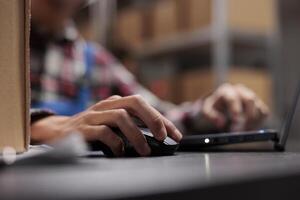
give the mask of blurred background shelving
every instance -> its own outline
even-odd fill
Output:
[[[147,87],[162,99],[169,100],[175,103],[179,103],[189,100],[193,100],[206,95],[223,82],[243,83],[255,91],[269,105],[274,109],[274,74],[273,69],[278,62],[276,54],[279,47],[279,27],[278,0],[272,0],[103,0],[99,1],[95,0],[91,6],[81,11],[77,17],[78,26],[86,39],[99,42],[110,49],[137,78]]]

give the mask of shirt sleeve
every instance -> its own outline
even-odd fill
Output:
[[[55,115],[55,113],[49,110],[39,109],[30,109],[30,115],[31,119],[30,123],[31,125],[38,121],[47,117]]]
[[[160,99],[154,94],[139,83],[137,81],[135,77],[119,62],[108,52],[104,50],[101,51],[105,51],[106,57],[111,57],[114,61],[110,63],[109,69],[112,75],[112,79],[116,87],[120,88],[119,91],[122,91],[120,96],[125,96],[137,94],[141,95],[146,101],[157,109],[165,116],[170,120],[184,133],[195,131],[199,132],[205,129],[206,124],[207,124],[201,115],[201,111],[202,103],[201,99],[195,102],[187,102],[180,105],[176,105],[170,102],[164,101]]]

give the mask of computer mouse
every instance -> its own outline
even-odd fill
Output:
[[[160,141],[154,138],[153,134],[151,132],[148,128],[143,128],[139,127],[142,133],[145,137],[149,146],[151,149],[151,155],[149,156],[167,156],[172,155],[175,153],[179,146],[179,144],[171,138],[170,137],[166,137],[164,141]],[[124,156],[127,157],[138,157],[140,156],[124,135],[121,130],[117,128],[113,128],[114,133],[121,137],[124,143],[124,151],[125,149]],[[93,141],[88,143],[92,151],[97,151],[101,150],[106,156],[111,157],[115,157],[114,153],[112,151],[109,147],[100,141]]]

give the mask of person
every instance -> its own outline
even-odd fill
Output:
[[[31,48],[31,76],[32,98],[32,109],[31,137],[32,143],[45,143],[62,137],[75,130],[79,131],[87,141],[99,140],[109,146],[116,155],[122,155],[124,149],[122,140],[112,132],[112,127],[119,127],[141,156],[146,156],[150,154],[150,149],[141,133],[133,121],[132,116],[140,118],[150,129],[157,139],[162,140],[168,135],[179,142],[182,137],[182,133],[188,133],[192,131],[199,133],[204,130],[222,131],[227,128],[232,131],[253,129],[261,125],[268,114],[268,108],[256,95],[253,91],[242,85],[225,84],[221,86],[205,98],[194,102],[188,102],[181,105],[176,105],[161,100],[139,84],[136,80],[109,52],[99,45],[87,42],[81,38],[72,22],[72,16],[88,1],[84,0],[32,0],[32,23],[30,44]]]

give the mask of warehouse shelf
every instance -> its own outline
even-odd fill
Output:
[[[202,47],[206,48],[211,45],[212,45],[215,39],[214,32],[212,28],[203,28],[195,31],[176,34],[165,39],[151,41],[147,41],[139,47],[132,51],[136,58],[141,59],[145,59],[157,56],[161,56],[168,55],[180,52],[187,52],[188,50],[202,48]],[[260,33],[252,33],[248,31],[244,31],[235,29],[229,30],[229,40],[234,44],[242,46],[255,47],[260,48],[264,48],[268,46],[271,42],[272,36],[268,34]]]

